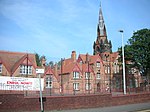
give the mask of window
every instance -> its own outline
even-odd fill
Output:
[[[107,73],[107,66],[105,66],[105,73]]]
[[[98,72],[97,75],[97,79],[98,79],[102,78],[100,76],[100,72]]]
[[[2,73],[2,64],[0,64],[0,73]]]
[[[31,75],[32,73],[32,66],[20,65],[20,74],[27,74]],[[28,70],[27,71],[27,69],[28,69]]]
[[[91,83],[86,83],[85,88],[87,90],[91,90]]]
[[[90,79],[90,72],[85,72],[85,79]]]
[[[110,73],[110,66],[108,66],[108,73]]]
[[[79,79],[79,72],[73,72],[73,78],[75,79]]]
[[[114,63],[114,73],[117,73],[117,65],[118,64]]]
[[[96,67],[100,67],[100,62],[97,62],[96,65]]]
[[[111,66],[107,65],[105,67],[105,73],[109,74],[110,72],[110,67]]]
[[[79,83],[73,83],[73,89],[75,90],[79,90]]]
[[[78,62],[81,64],[82,64],[82,61]]]
[[[46,88],[52,88],[52,82],[53,80],[52,75],[48,75],[46,78]]]

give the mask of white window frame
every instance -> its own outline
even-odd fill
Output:
[[[109,74],[110,72],[110,67],[111,66],[107,65],[105,67],[105,73]]]
[[[78,73],[80,72],[74,71],[73,74],[73,79],[79,79],[80,74]]]
[[[2,73],[2,64],[0,64],[0,73]]]
[[[108,75],[110,72],[110,66],[108,66]]]
[[[96,62],[96,67],[100,67],[100,62]]]
[[[86,83],[85,86],[86,91],[87,90],[91,90],[91,83]]]
[[[107,73],[107,66],[105,66],[105,73]]]
[[[90,72],[85,72],[85,79],[90,79],[91,75],[90,76]]]
[[[101,79],[101,75],[100,72],[97,72],[97,76],[96,77],[97,79]]]
[[[27,65],[20,65],[20,74],[24,74],[23,75],[27,74]],[[32,73],[32,66],[30,65],[28,65],[28,75],[31,75]]]
[[[79,90],[79,83],[73,83],[73,90]]]
[[[47,75],[46,78],[46,88],[53,88],[53,79],[52,75]]]

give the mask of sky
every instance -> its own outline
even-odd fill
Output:
[[[62,58],[70,58],[72,51],[76,51],[77,55],[86,53],[93,54],[93,44],[97,37],[97,27],[99,14],[100,4],[101,2],[102,11],[106,28],[108,40],[111,40],[113,49],[112,47],[113,52],[117,51],[117,50],[121,45],[121,34],[117,31],[121,29],[124,30],[124,43],[126,44],[129,38],[132,37],[133,33],[134,32],[141,29],[146,28],[150,29],[150,0],[0,0],[0,50],[18,52],[37,53],[41,56],[44,55],[48,61],[58,61]]]

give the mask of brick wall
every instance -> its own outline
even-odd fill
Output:
[[[130,104],[135,103],[150,102],[150,93],[144,93],[142,94],[137,94],[129,95],[123,96],[125,95],[112,97],[112,95],[110,94],[92,95],[88,95],[84,96],[85,95],[75,96],[68,96],[48,97],[47,96],[46,101],[44,104],[44,109],[47,110],[56,110],[81,108],[100,107],[112,106],[117,105]],[[40,109],[40,105],[39,98],[37,97],[24,97],[24,95],[22,94],[15,94],[17,95],[11,94],[0,94],[0,110],[3,111],[9,110],[13,111],[17,111],[16,110],[20,112],[21,111],[39,111]]]

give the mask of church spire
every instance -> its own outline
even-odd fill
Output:
[[[93,54],[98,54],[103,55],[103,53],[107,53],[105,52],[110,53],[111,53],[112,49],[111,41],[110,43],[107,38],[107,34],[105,25],[103,16],[102,11],[101,3],[100,2],[99,16],[98,21],[97,34],[97,38],[93,45]]]
[[[100,32],[100,36],[104,36],[106,32],[105,33],[105,29],[104,26],[105,28],[104,20],[102,12],[101,2],[100,1],[100,5],[99,16],[99,20],[98,25]]]

